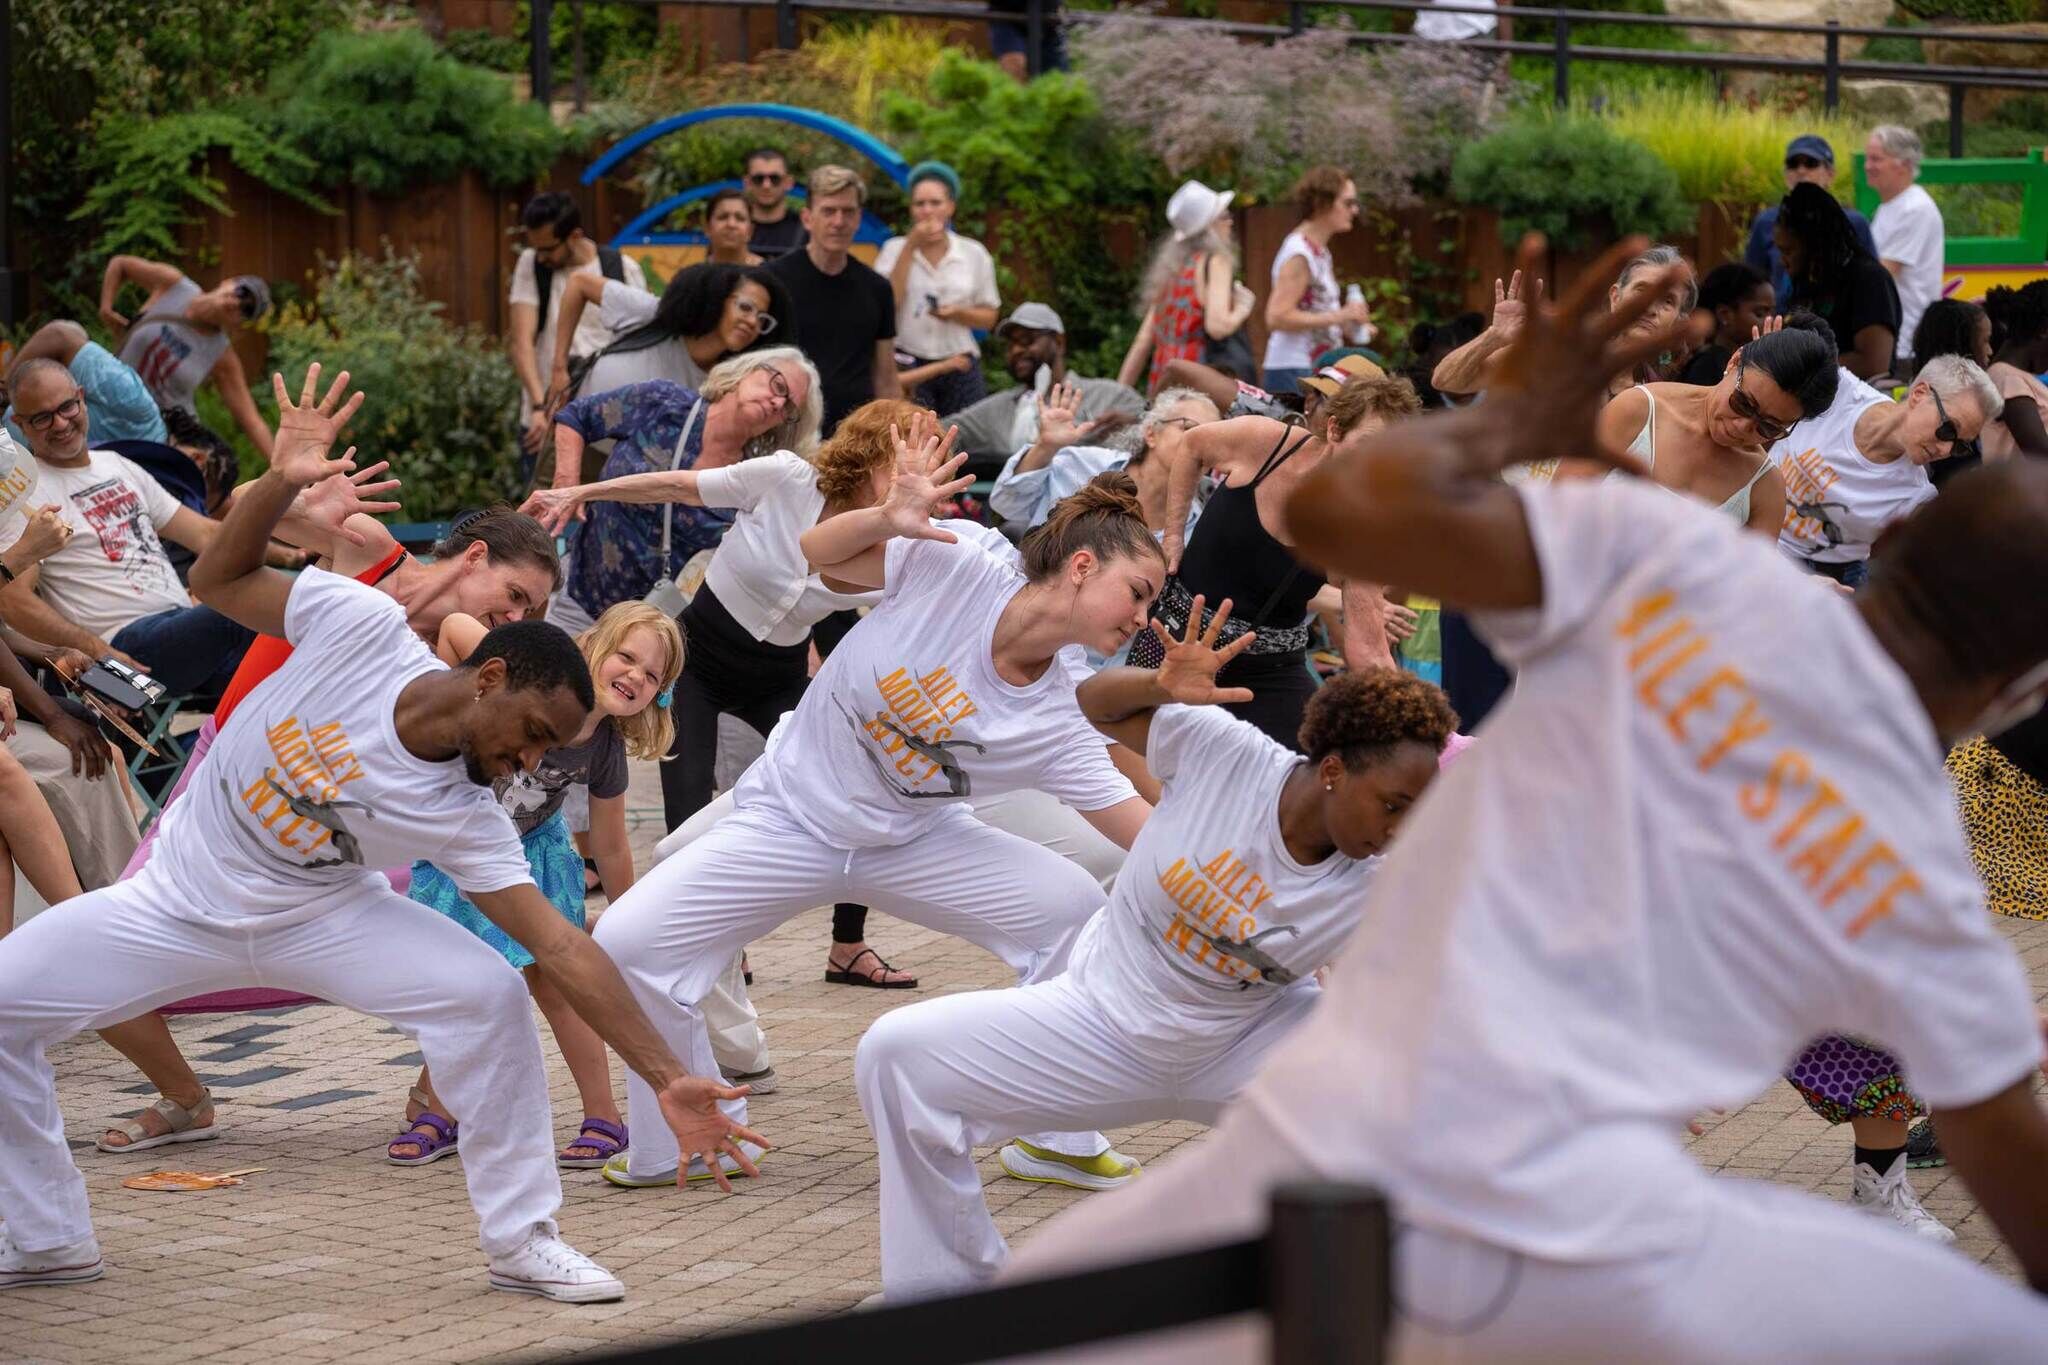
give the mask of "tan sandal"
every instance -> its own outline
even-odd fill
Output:
[[[111,1126],[109,1131],[122,1133],[129,1140],[124,1144],[109,1144],[103,1135],[95,1144],[99,1151],[119,1154],[147,1150],[167,1145],[213,1140],[220,1135],[215,1122],[200,1126],[197,1116],[200,1111],[212,1107],[213,1099],[209,1090],[203,1090],[201,1100],[190,1110],[165,1097],[160,1097],[150,1106],[168,1125],[167,1132],[151,1135],[139,1120],[128,1120]]]

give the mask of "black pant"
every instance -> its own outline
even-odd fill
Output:
[[[1218,686],[1250,688],[1254,695],[1250,702],[1226,704],[1223,709],[1290,749],[1300,751],[1298,735],[1306,705],[1317,689],[1316,679],[1310,675],[1304,652],[1294,651],[1277,654],[1243,654],[1227,663],[1217,676]]]
[[[687,643],[684,669],[676,684],[673,699],[675,735],[668,760],[660,765],[665,820],[672,831],[711,802],[714,794],[719,717],[734,714],[765,738],[783,714],[796,707],[808,685],[808,645],[780,646],[756,641],[726,610],[707,585],[701,588],[678,618]],[[843,903],[835,908],[833,942],[863,942],[866,907]]]

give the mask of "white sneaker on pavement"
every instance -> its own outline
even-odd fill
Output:
[[[1909,1180],[1909,1161],[1902,1153],[1887,1172],[1880,1174],[1869,1163],[1859,1162],[1854,1165],[1850,1206],[1880,1216],[1888,1217],[1913,1235],[1942,1244],[1953,1244],[1956,1238],[1955,1234],[1922,1206]]]
[[[91,1237],[70,1246],[47,1251],[29,1252],[18,1248],[0,1232],[0,1289],[85,1282],[102,1278],[106,1268],[96,1238]]]
[[[582,1303],[615,1301],[625,1297],[625,1286],[607,1270],[551,1233],[537,1228],[527,1241],[514,1252],[490,1259],[489,1281],[492,1288],[541,1296],[561,1302]]]

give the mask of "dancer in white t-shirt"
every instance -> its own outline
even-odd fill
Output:
[[[1705,507],[1631,482],[1507,487],[1496,476],[1512,463],[1598,449],[1594,417],[1608,378],[1671,339],[1625,336],[1639,304],[1598,315],[1598,265],[1557,306],[1530,318],[1483,405],[1392,427],[1316,472],[1286,509],[1306,551],[1340,571],[1401,583],[1465,607],[1519,672],[1517,690],[1404,826],[1313,1018],[1283,1044],[1213,1136],[1134,1186],[1057,1218],[1012,1263],[1018,1276],[1226,1240],[1258,1229],[1273,1182],[1313,1174],[1382,1186],[1405,1227],[1395,1245],[1394,1360],[1814,1360],[1870,1353],[1903,1360],[2037,1361],[2048,1335],[2048,1300],[1892,1225],[1796,1190],[1708,1176],[1682,1146],[1688,1115],[1751,1099],[1810,1037],[1845,1030],[1884,1041],[1940,1115],[1950,1159],[2035,1285],[2048,1288],[2048,1116],[2032,1093],[2042,1033],[2024,970],[1984,910],[1941,763],[1945,741],[2003,724],[2047,691],[2048,468],[2020,461],[1968,472],[1892,533],[1856,598],[1811,590],[1777,552]],[[1259,1323],[1175,1334],[1175,1362],[1264,1359]]]
[[[429,858],[501,929],[528,948],[566,999],[660,1096],[657,1125],[686,1151],[715,1153],[756,1137],[720,1114],[715,1103],[745,1095],[702,1072],[686,1075],[634,1005],[614,965],[537,891],[513,825],[489,787],[579,731],[594,701],[588,666],[568,636],[537,621],[496,627],[460,668],[445,667],[409,627],[403,607],[375,589],[317,569],[293,579],[262,567],[268,539],[298,491],[353,465],[326,456],[361,395],[343,404],[345,372],[316,405],[316,365],[296,408],[274,380],[282,420],[269,474],[247,487],[190,575],[194,594],[249,628],[289,640],[293,656],[244,700],[211,749],[204,779],[168,810],[156,853],[133,878],[57,905],[0,943],[0,1288],[95,1279],[104,1273],[82,1179],[68,1151],[45,1047],[78,1031],[202,992],[257,984],[304,992],[384,1018],[415,1038],[465,1123],[464,1167],[494,1287],[578,1303],[623,1297],[620,1281],[560,1240],[554,1219],[560,1203],[543,1058],[522,978],[478,938],[396,894],[379,869]]]
[[[930,1000],[885,1015],[868,1030],[855,1056],[858,1094],[879,1146],[883,1290],[892,1300],[956,1291],[998,1271],[1008,1251],[984,1203],[973,1147],[1034,1127],[1089,1123],[1113,1125],[1180,1117],[1211,1123],[1257,1071],[1271,1047],[1306,1019],[1320,992],[1313,978],[1354,926],[1379,853],[1432,777],[1456,719],[1440,689],[1398,669],[1344,673],[1316,693],[1304,714],[1299,755],[1211,703],[1244,698],[1246,689],[1216,687],[1216,669],[1249,644],[1242,634],[1219,651],[1214,644],[1230,610],[1226,601],[1200,637],[1192,621],[1157,669],[1112,668],[1081,684],[1081,709],[1103,734],[1144,754],[1164,794],[1131,851],[1110,903],[1084,929],[1066,972],[1048,982]]]
[[[803,552],[816,570],[844,584],[882,589],[880,603],[843,639],[735,791],[735,811],[655,869],[605,914],[596,932],[671,1045],[706,1072],[713,1062],[697,1004],[739,947],[804,909],[838,900],[854,900],[966,938],[1003,958],[1028,982],[1059,973],[1078,930],[1104,901],[1097,881],[1060,855],[975,820],[968,800],[1019,788],[1040,789],[1081,811],[1102,834],[1127,849],[1149,812],[1073,700],[1081,646],[1113,654],[1141,627],[1166,571],[1127,476],[1109,473],[1064,502],[1024,546],[1022,569],[928,521],[932,504],[958,490],[949,436],[903,449],[886,499],[825,520],[802,532]],[[1065,1172],[1115,1181],[1137,1169],[1096,1134],[1034,1139]],[[678,1153],[657,1134],[605,1168],[614,1184],[636,1185],[673,1182]],[[628,1078],[629,1123],[638,1128],[653,1092]]]

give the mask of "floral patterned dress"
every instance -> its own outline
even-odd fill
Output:
[[[643,599],[664,572],[660,550],[664,512],[673,510],[670,568],[679,567],[698,551],[717,547],[733,518],[729,509],[599,502],[587,504],[587,520],[572,528],[567,592],[593,619],[615,604]],[[705,419],[688,420],[701,399],[695,391],[670,381],[654,380],[577,399],[563,408],[555,420],[580,434],[587,443],[609,439],[616,443],[601,472],[604,480],[653,471],[694,468],[701,454]],[[678,458],[677,443],[687,426],[691,429]]]
[[[1188,262],[1153,311],[1153,347],[1148,382],[1148,392],[1161,388],[1165,366],[1174,359],[1202,361],[1207,341],[1202,300],[1202,270],[1208,259],[1206,255],[1197,255]]]

